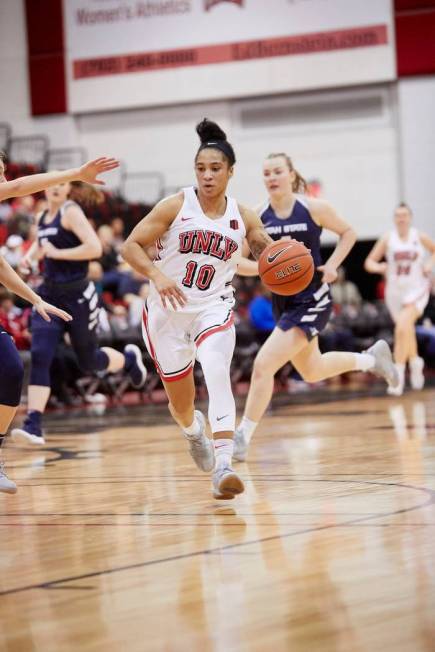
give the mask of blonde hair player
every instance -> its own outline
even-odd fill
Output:
[[[405,366],[409,363],[411,388],[420,390],[424,385],[424,361],[418,354],[415,327],[415,322],[422,314],[429,300],[431,271],[435,262],[435,243],[429,236],[418,231],[412,224],[412,211],[404,202],[396,208],[394,215],[395,228],[385,234],[377,241],[365,262],[365,269],[370,273],[385,274],[386,280],[385,301],[395,325],[394,334],[394,356],[399,377],[399,386],[388,388],[388,394],[399,396],[403,393],[405,378]],[[431,256],[425,261],[425,251],[431,252]],[[381,263],[382,258],[387,259]]]
[[[382,340],[378,341],[364,353],[342,352],[333,351],[323,354],[319,350],[318,335],[327,324],[332,307],[329,285],[337,279],[337,269],[349,253],[356,239],[355,233],[348,223],[340,217],[328,202],[302,196],[307,184],[294,168],[291,159],[284,153],[272,153],[265,159],[263,166],[263,177],[270,200],[259,211],[265,230],[274,240],[293,238],[303,243],[311,252],[316,270],[313,279],[306,289],[294,296],[280,296],[272,293],[272,300],[276,326],[257,354],[253,368],[250,387],[243,417],[235,433],[234,457],[240,461],[245,461],[250,440],[272,397],[275,373],[289,360],[306,382],[315,382],[354,370],[370,371],[384,378],[391,385],[397,384],[397,376],[388,344]],[[323,227],[340,236],[337,245],[326,263],[322,264],[320,252],[320,237]]]
[[[230,383],[230,368],[235,342],[233,319],[234,294],[231,282],[241,257],[242,244],[245,237],[256,259],[271,241],[255,212],[240,205],[226,193],[228,183],[233,174],[235,159],[234,150],[217,124],[205,119],[196,128],[201,141],[195,160],[197,187],[187,187],[177,194],[161,201],[135,228],[124,244],[122,254],[131,266],[151,280],[151,291],[144,308],[143,331],[146,346],[156,365],[169,399],[169,410],[188,440],[192,457],[202,471],[213,472],[213,490],[216,499],[230,499],[244,490],[243,482],[231,467],[235,421],[235,404]],[[215,445],[205,436],[205,418],[194,406],[195,389],[192,371],[195,358],[201,363],[209,396],[208,415]],[[155,243],[158,251],[155,260],[151,261],[145,249]]]
[[[5,170],[4,156],[0,151],[0,201],[35,193],[56,184],[75,180],[100,184],[104,183],[97,179],[98,175],[113,169],[118,166],[118,162],[110,158],[100,158],[89,162],[79,168],[71,169],[60,172],[44,173],[22,177],[8,182],[5,177]],[[5,332],[0,330],[0,358],[2,373],[2,380],[0,384],[0,449],[20,401],[23,381],[23,365],[11,337]],[[45,301],[28,287],[0,255],[0,281],[7,289],[21,297],[33,305],[35,311],[43,320],[50,322],[50,314],[65,321],[70,321],[71,317],[68,313],[55,307]],[[13,493],[17,491],[16,484],[6,476],[3,464],[0,459],[0,492]]]

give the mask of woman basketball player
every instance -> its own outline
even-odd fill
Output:
[[[230,382],[230,367],[235,341],[232,310],[234,303],[231,281],[240,260],[242,244],[245,237],[256,259],[271,241],[255,213],[239,205],[236,200],[226,195],[227,185],[233,173],[235,154],[223,131],[213,122],[205,120],[196,127],[201,141],[195,160],[197,187],[188,187],[176,195],[164,199],[137,225],[124,244],[123,255],[130,265],[151,280],[151,290],[144,309],[143,330],[146,346],[156,365],[169,399],[169,410],[189,442],[191,455],[199,468],[206,472],[213,471],[214,496],[219,499],[230,499],[244,490],[243,482],[231,468],[235,419],[235,405]],[[194,406],[195,387],[192,372],[196,357],[201,364],[209,396],[208,416],[214,440],[214,447],[205,434],[205,417]],[[156,242],[157,255],[153,263],[146,253],[146,248]]]
[[[41,421],[50,393],[50,368],[57,346],[65,331],[69,333],[71,344],[77,356],[79,365],[84,372],[102,371],[115,372],[124,369],[129,376],[134,387],[140,388],[145,382],[146,370],[143,364],[140,349],[132,344],[126,346],[123,354],[110,347],[98,348],[96,332],[99,314],[98,297],[94,284],[87,279],[89,261],[100,256],[102,252],[101,243],[82,210],[74,199],[87,203],[99,200],[99,192],[93,186],[79,182],[67,182],[54,185],[46,191],[48,208],[38,219],[37,239],[23,259],[22,266],[31,266],[31,259],[39,253],[44,259],[43,280],[40,292],[44,299],[52,301],[72,314],[74,320],[66,326],[58,318],[47,323],[36,313],[32,318],[31,371],[28,392],[28,412],[23,426],[12,430],[12,437],[22,439],[29,443],[39,445],[44,443]]]
[[[289,360],[306,382],[315,382],[354,370],[372,371],[386,379],[388,383],[393,385],[397,383],[396,373],[388,344],[381,340],[364,353],[330,352],[322,354],[319,349],[317,336],[326,325],[332,308],[329,285],[337,279],[337,269],[350,251],[356,239],[355,232],[335,211],[330,204],[322,200],[307,198],[295,193],[303,193],[306,187],[305,181],[294,168],[290,159],[285,153],[269,154],[264,163],[263,170],[264,182],[270,198],[268,203],[260,209],[260,216],[266,231],[274,240],[291,237],[301,242],[310,250],[317,270],[312,281],[304,291],[292,296],[272,295],[273,306],[276,326],[257,354],[254,364],[248,396],[243,418],[235,434],[234,458],[244,462],[250,440],[272,397],[275,373]],[[320,253],[320,237],[323,227],[340,236],[336,248],[326,263],[322,264]]]
[[[57,172],[37,174],[23,177],[10,181],[6,181],[4,158],[0,151],[0,201],[38,192],[50,186],[63,182],[78,180],[102,184],[96,177],[102,173],[113,169],[119,165],[114,159],[101,158],[87,163],[80,168]],[[15,414],[20,401],[23,378],[23,365],[11,337],[5,332],[0,330],[0,357],[2,373],[2,380],[0,384],[0,450],[10,424]],[[72,318],[68,313],[53,306],[45,301],[28,287],[0,255],[0,282],[11,291],[32,304],[36,313],[44,320],[50,321],[49,312],[62,320],[68,321]],[[0,459],[0,492],[15,493],[17,489],[15,483],[6,477],[4,467]]]
[[[422,314],[429,299],[430,288],[429,277],[435,261],[435,244],[430,237],[420,232],[412,225],[412,212],[404,202],[397,207],[394,215],[395,229],[378,240],[365,262],[365,268],[368,272],[386,275],[386,284],[385,301],[395,325],[394,338],[394,356],[399,377],[398,387],[388,387],[388,393],[399,396],[403,393],[405,378],[405,366],[409,363],[411,388],[420,389],[424,386],[423,359],[418,356],[415,323]],[[433,255],[424,262],[426,248]],[[378,262],[385,257],[386,262]]]

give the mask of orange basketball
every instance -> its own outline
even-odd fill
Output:
[[[294,240],[281,240],[268,245],[263,251],[259,259],[259,274],[264,285],[271,291],[276,294],[287,296],[294,295],[302,291],[308,286],[312,279],[314,274],[314,263],[311,255],[308,249],[301,243]]]

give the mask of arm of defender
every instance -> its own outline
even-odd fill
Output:
[[[322,282],[331,283],[337,279],[337,269],[345,259],[356,242],[356,234],[353,228],[344,219],[340,217],[332,206],[324,200],[310,199],[308,202],[310,212],[314,220],[318,225],[331,231],[338,235],[339,239],[333,252],[325,264],[318,267],[318,270],[323,273]]]
[[[19,197],[35,193],[46,189],[51,186],[72,181],[77,180],[92,184],[103,185],[105,183],[97,178],[99,174],[115,169],[119,166],[119,162],[112,158],[102,157],[88,162],[79,168],[75,168],[63,171],[42,173],[21,177],[11,181],[6,181],[0,184],[0,201],[15,197]]]

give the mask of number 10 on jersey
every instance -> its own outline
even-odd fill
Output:
[[[182,283],[185,287],[192,288],[194,283],[199,290],[206,290],[209,288],[216,271],[213,265],[207,264],[201,265],[198,270],[198,263],[194,261],[189,261],[186,266],[186,273],[182,281]]]

